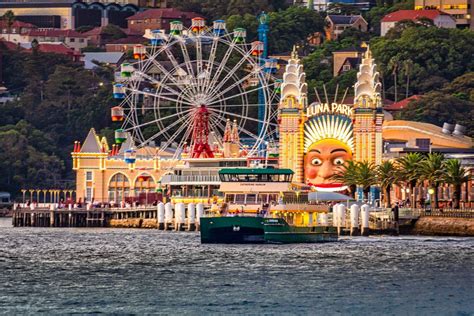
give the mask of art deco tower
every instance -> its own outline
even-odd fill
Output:
[[[357,76],[357,81],[355,85],[353,126],[355,149],[355,161],[368,161],[379,165],[382,161],[382,149],[383,145],[382,134],[382,127],[384,115],[382,109],[382,103],[380,94],[381,84],[379,81],[379,74],[376,70],[376,66],[369,47],[367,47],[367,50],[363,57]]]
[[[296,49],[294,49],[286,67],[281,86],[281,100],[279,106],[279,164],[280,168],[288,168],[294,171],[293,182],[304,182],[303,173],[304,137],[305,108],[307,107],[307,85],[305,82],[305,74],[303,70],[303,66],[300,62]]]

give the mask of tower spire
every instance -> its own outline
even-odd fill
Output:
[[[291,55],[291,59],[297,60],[299,59],[298,52],[296,46],[297,45],[293,45],[293,49]]]

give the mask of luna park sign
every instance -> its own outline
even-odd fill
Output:
[[[306,112],[306,117],[311,117],[320,115],[325,114],[341,114],[352,118],[353,110],[352,106],[344,104],[334,103],[313,103],[307,107]]]

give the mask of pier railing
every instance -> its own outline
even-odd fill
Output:
[[[430,217],[445,217],[468,218],[474,218],[474,209],[448,209],[400,209],[400,218],[409,218]]]

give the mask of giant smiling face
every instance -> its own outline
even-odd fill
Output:
[[[345,189],[344,185],[336,182],[330,178],[338,172],[343,170],[345,162],[352,159],[352,153],[349,147],[339,140],[333,139],[325,139],[312,144],[309,148],[306,154],[305,159],[304,171],[308,184],[315,186],[318,189],[322,191],[340,191]]]

